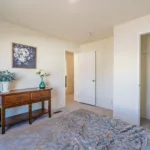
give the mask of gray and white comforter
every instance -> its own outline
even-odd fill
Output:
[[[104,117],[102,117],[92,112],[85,110],[79,110],[74,112],[55,118],[49,120],[41,123],[40,124],[26,129],[26,130],[13,134],[10,136],[6,136],[0,139],[0,150],[144,150],[147,142],[147,131],[141,127],[133,126],[121,121],[121,120]]]

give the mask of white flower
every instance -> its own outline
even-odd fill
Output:
[[[28,62],[26,62],[25,65],[28,65]]]
[[[20,56],[16,53],[14,53],[14,57],[18,58]]]
[[[42,70],[40,73],[40,76],[44,76],[45,74],[44,70],[43,72]]]
[[[37,69],[36,74],[38,74],[39,75],[41,71],[40,69]]]
[[[24,63],[26,60],[26,59],[23,55],[19,55],[21,56],[18,58],[19,61]]]
[[[24,57],[30,56],[29,55],[29,51],[28,50],[24,48],[22,52]]]
[[[49,76],[51,74],[47,73],[46,74],[43,70],[39,70],[39,68],[36,72],[36,74],[40,76],[41,77]]]
[[[14,49],[15,54],[16,53],[18,53],[18,49],[19,50],[16,46]]]
[[[39,68],[38,70],[37,68],[36,73],[40,72]]]
[[[19,53],[23,53],[24,52],[24,48],[20,48],[22,49],[19,49]]]
[[[37,68],[37,72],[41,73],[40,72],[43,70],[38,69]]]

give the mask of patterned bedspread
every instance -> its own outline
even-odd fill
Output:
[[[0,139],[0,150],[144,150],[147,142],[147,131],[140,127],[130,125],[120,120],[108,118],[106,117],[102,117],[92,112],[85,110],[80,110],[55,118],[43,122],[38,125],[32,126],[23,131],[20,131],[11,135],[7,136],[7,131],[5,136]]]

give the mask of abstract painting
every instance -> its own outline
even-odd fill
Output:
[[[15,43],[13,43],[12,46],[12,63],[13,63],[12,67],[15,68],[20,68],[35,69],[36,67],[36,48],[34,47],[29,46]]]

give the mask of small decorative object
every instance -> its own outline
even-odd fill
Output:
[[[20,44],[13,43],[12,46],[12,57],[13,61],[12,59],[13,66],[12,64],[13,68],[27,68],[32,69],[36,68],[36,48],[34,47],[24,45]]]
[[[0,92],[9,92],[10,90],[10,84],[14,79],[15,81],[15,74],[10,72],[7,70],[5,71],[0,71],[0,81],[2,84],[2,91]]]
[[[46,76],[49,76],[51,74],[47,73],[46,73],[42,70],[37,70],[36,74],[40,76],[41,78],[41,83],[39,85],[40,90],[41,89],[45,89],[46,86],[43,78]]]

